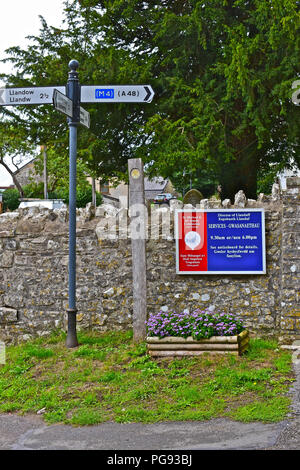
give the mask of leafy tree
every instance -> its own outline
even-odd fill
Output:
[[[288,166],[292,156],[299,166],[299,113],[290,100],[292,83],[299,75],[299,3],[295,0],[116,0],[72,0],[65,3],[65,27],[61,29],[49,27],[43,19],[40,35],[32,39],[33,44],[26,50],[11,48],[8,52],[17,72],[14,76],[7,77],[7,83],[12,86],[65,84],[69,59],[76,58],[80,63],[80,81],[85,84],[150,83],[156,94],[152,103],[144,106],[137,104],[106,104],[85,106],[91,113],[91,131],[80,130],[80,157],[95,175],[124,176],[129,157],[143,157],[150,175],[159,174],[168,178],[179,172],[194,175],[200,174],[208,180],[222,183],[222,197],[233,197],[237,190],[243,189],[249,197],[256,197],[258,175],[268,173],[270,168]],[[22,110],[30,120],[32,138],[46,145],[60,142],[62,150],[66,144],[66,128],[62,117],[41,107]]]
[[[183,171],[175,171],[170,177],[173,185],[177,191],[183,195],[189,190],[193,188],[199,190],[205,198],[209,197],[216,193],[218,185],[217,179],[209,172],[202,168],[203,169],[197,169],[194,173],[188,172],[184,169]]]
[[[50,171],[50,180],[48,186],[48,195],[49,199],[63,199],[67,205],[69,202],[69,197],[68,162],[52,155],[50,150],[51,159],[48,159],[49,164],[48,171]],[[86,167],[80,161],[77,170],[77,180],[76,203],[76,208],[85,207],[87,203],[92,201],[92,188],[86,178]],[[44,183],[42,182],[37,183],[33,180],[31,182],[23,187],[24,196],[28,198],[39,198],[43,199],[44,195]],[[42,172],[43,168],[40,156],[36,160],[36,170]],[[96,204],[100,205],[102,201],[102,197],[100,193],[96,193]]]
[[[193,174],[199,168],[216,175],[223,188],[223,197],[233,197],[238,189],[243,189],[249,197],[256,197],[258,171],[267,168],[270,163],[288,166],[291,156],[299,163],[299,114],[290,101],[292,83],[299,73],[299,2],[292,0],[216,0],[164,1],[117,0],[98,2],[105,10],[103,21],[106,40],[116,47],[129,50],[137,70],[142,68],[153,84],[156,92],[153,114],[146,122],[146,134],[152,137],[149,149],[149,161],[153,162],[153,171],[165,175],[178,169],[188,168]],[[84,1],[92,8],[94,2]]]
[[[5,190],[3,193],[3,209],[4,213],[8,208],[11,212],[18,208],[20,201],[19,199],[20,195],[18,190],[13,188],[12,188]]]
[[[95,21],[94,12],[88,8],[84,8],[76,1],[65,1],[65,27],[61,29],[50,27],[42,17],[40,35],[31,37],[31,44],[26,50],[19,47],[12,47],[7,50],[8,59],[14,66],[16,73],[2,76],[8,86],[43,86],[64,85],[68,77],[68,62],[75,57],[80,63],[80,81],[85,84],[104,83],[118,83],[120,75],[115,72],[119,66],[117,57],[113,54],[110,47],[105,47],[101,39],[99,23]],[[140,108],[134,105],[130,106],[133,111],[128,114],[128,106],[103,105],[84,105],[91,115],[91,130],[79,127],[78,154],[78,165],[85,165],[86,173],[94,177],[106,175],[123,178],[127,168],[127,159],[134,154],[134,148],[140,144],[140,136],[136,131],[141,120]],[[33,141],[38,145],[45,145],[49,148],[53,148],[52,159],[56,159],[53,165],[61,168],[60,162],[67,161],[68,135],[65,117],[54,111],[51,105],[33,107],[25,106],[14,108],[1,108],[2,114],[9,114],[10,119],[19,120],[21,111],[24,125],[30,126],[28,131]],[[56,177],[57,173],[49,169],[49,175]],[[127,82],[126,75],[120,83]]]
[[[22,187],[19,182],[15,171],[19,169],[25,154],[28,155],[34,153],[34,147],[27,137],[23,127],[19,124],[13,123],[9,120],[0,122],[0,163],[8,172],[11,176],[16,187],[20,197],[24,197],[24,193]]]
[[[89,187],[83,188],[82,187],[77,191],[76,200],[76,207],[80,208],[84,207],[88,204],[86,203],[92,202],[92,190],[91,186],[87,186]],[[58,197],[60,197],[64,199],[67,204],[69,201],[69,194],[70,193],[61,191],[56,193]],[[102,196],[100,193],[96,192],[96,205],[101,205],[102,201]]]
[[[12,188],[4,191],[3,194],[3,210],[5,211],[8,209],[12,211],[18,208],[20,201],[20,195],[17,189]],[[77,192],[76,203],[77,208],[85,207],[87,203],[92,201],[92,189],[90,185],[86,185],[85,187],[81,186]],[[43,198],[43,183],[31,183],[23,187],[23,192],[25,197],[30,198]],[[49,199],[63,199],[67,205],[69,201],[69,193],[67,188],[61,188],[54,192],[49,193]],[[96,204],[99,205],[102,203],[102,195],[97,192],[96,195]]]
[[[47,162],[48,184],[48,193],[51,193],[59,191],[67,191],[69,187],[69,161],[67,153],[67,149],[63,146],[63,148],[59,148],[59,144],[55,144],[47,147]],[[77,175],[76,182],[78,190],[88,188],[89,184],[85,178],[90,175],[89,169],[82,159],[78,159],[77,166]],[[43,154],[42,152],[37,155],[35,162],[35,170],[37,174],[42,175],[44,170],[44,161]]]

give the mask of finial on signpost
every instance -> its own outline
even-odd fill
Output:
[[[73,59],[73,60],[70,61],[68,65],[70,70],[68,75],[69,77],[69,82],[72,81],[78,81],[78,72],[77,70],[79,66],[79,62],[78,61]],[[72,100],[74,99],[73,97]]]
[[[69,64],[68,64],[71,71],[75,71],[77,70],[79,66],[79,62],[76,60],[74,59],[70,61]]]

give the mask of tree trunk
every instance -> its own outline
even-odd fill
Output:
[[[251,150],[246,148],[244,151],[240,151],[237,155],[236,158],[228,162],[222,162],[220,168],[219,180],[222,188],[221,191],[221,199],[230,199],[233,204],[235,195],[239,190],[243,190],[247,198],[256,199],[257,197],[257,177],[259,162],[259,150],[256,148]]]
[[[18,180],[15,174],[3,160],[2,159],[0,163],[3,165],[3,166],[8,172],[11,176],[13,180],[14,184],[19,192],[21,198],[25,197],[24,196],[24,193],[22,187],[18,181]]]

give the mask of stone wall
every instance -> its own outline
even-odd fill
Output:
[[[156,239],[149,237],[147,247],[148,313],[172,309],[177,311],[199,307],[234,312],[242,318],[252,334],[263,336],[278,336],[280,341],[289,342],[300,336],[299,283],[299,267],[300,251],[299,242],[300,178],[289,178],[287,182],[287,190],[280,194],[279,187],[274,184],[271,196],[260,195],[257,201],[247,200],[243,192],[238,193],[232,206],[229,201],[201,200],[200,208],[265,207],[266,221],[267,275],[176,275],[175,264],[175,242],[173,236],[173,223],[171,217],[171,232]],[[55,328],[66,328],[66,312],[68,300],[68,213],[66,209],[55,210],[41,209],[34,207],[0,215],[0,339],[7,343],[19,341],[47,334]],[[77,221],[77,289],[78,327],[101,331],[128,328],[132,325],[132,295],[131,246],[126,229],[127,215],[125,209],[119,211],[111,206],[104,205],[97,208],[96,216],[90,206],[78,210]],[[113,226],[117,219],[117,238]]]

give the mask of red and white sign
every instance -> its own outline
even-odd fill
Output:
[[[191,273],[195,271],[207,271],[207,247],[206,224],[206,212],[186,211],[177,213],[177,236],[176,236],[178,245],[177,268],[177,272],[182,272]]]

